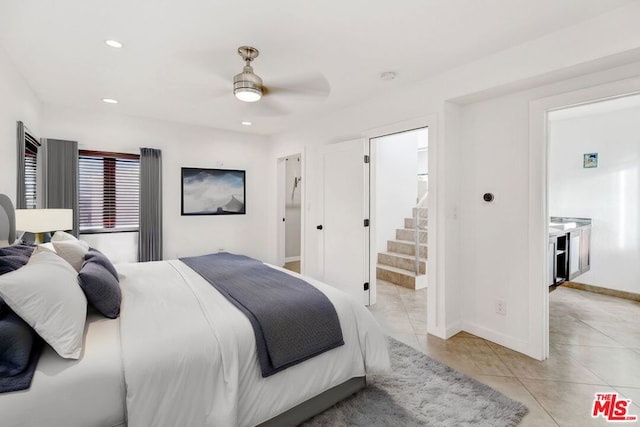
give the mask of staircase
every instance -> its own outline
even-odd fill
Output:
[[[420,289],[426,287],[427,235],[427,208],[413,208],[413,218],[404,218],[404,228],[396,229],[396,239],[387,241],[387,252],[378,253],[376,275],[377,279],[384,280],[411,289]],[[418,266],[418,275],[415,271],[415,255],[416,251],[415,238],[416,224],[414,218],[417,218],[418,234],[418,249],[419,253]]]

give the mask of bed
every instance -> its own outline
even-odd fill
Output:
[[[122,297],[119,318],[109,319],[89,308],[85,323],[80,356],[77,360],[64,359],[49,346],[45,345],[29,390],[0,393],[0,412],[3,426],[142,426],[209,425],[213,426],[296,425],[364,387],[366,374],[389,370],[389,359],[385,339],[371,314],[347,295],[316,280],[303,278],[331,300],[339,319],[345,344],[264,378],[258,360],[254,332],[247,317],[201,276],[180,260],[117,265]],[[268,267],[296,277],[300,276],[273,266]]]

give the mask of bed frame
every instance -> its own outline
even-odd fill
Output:
[[[260,427],[269,427],[296,426],[316,415],[322,412],[353,394],[366,387],[366,377],[355,377],[320,394],[257,426]]]

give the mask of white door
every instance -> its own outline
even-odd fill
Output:
[[[350,294],[363,304],[369,304],[369,291],[365,289],[365,283],[369,283],[369,229],[364,220],[369,218],[369,164],[365,162],[365,156],[368,152],[368,142],[362,139],[325,146],[320,151],[319,165],[321,175],[320,186],[321,214],[317,217],[322,221],[316,226],[319,234],[321,264],[323,268],[323,281]]]

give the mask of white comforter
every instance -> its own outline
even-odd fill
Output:
[[[247,318],[206,281],[179,260],[117,266],[122,278],[123,303],[120,320],[123,361],[127,392],[126,402],[129,427],[150,426],[249,426],[259,424],[352,377],[389,370],[389,358],[384,337],[370,313],[348,296],[325,284],[305,278],[328,296],[336,308],[342,328],[345,345],[320,355],[267,378],[262,378],[256,352],[254,333]]]

